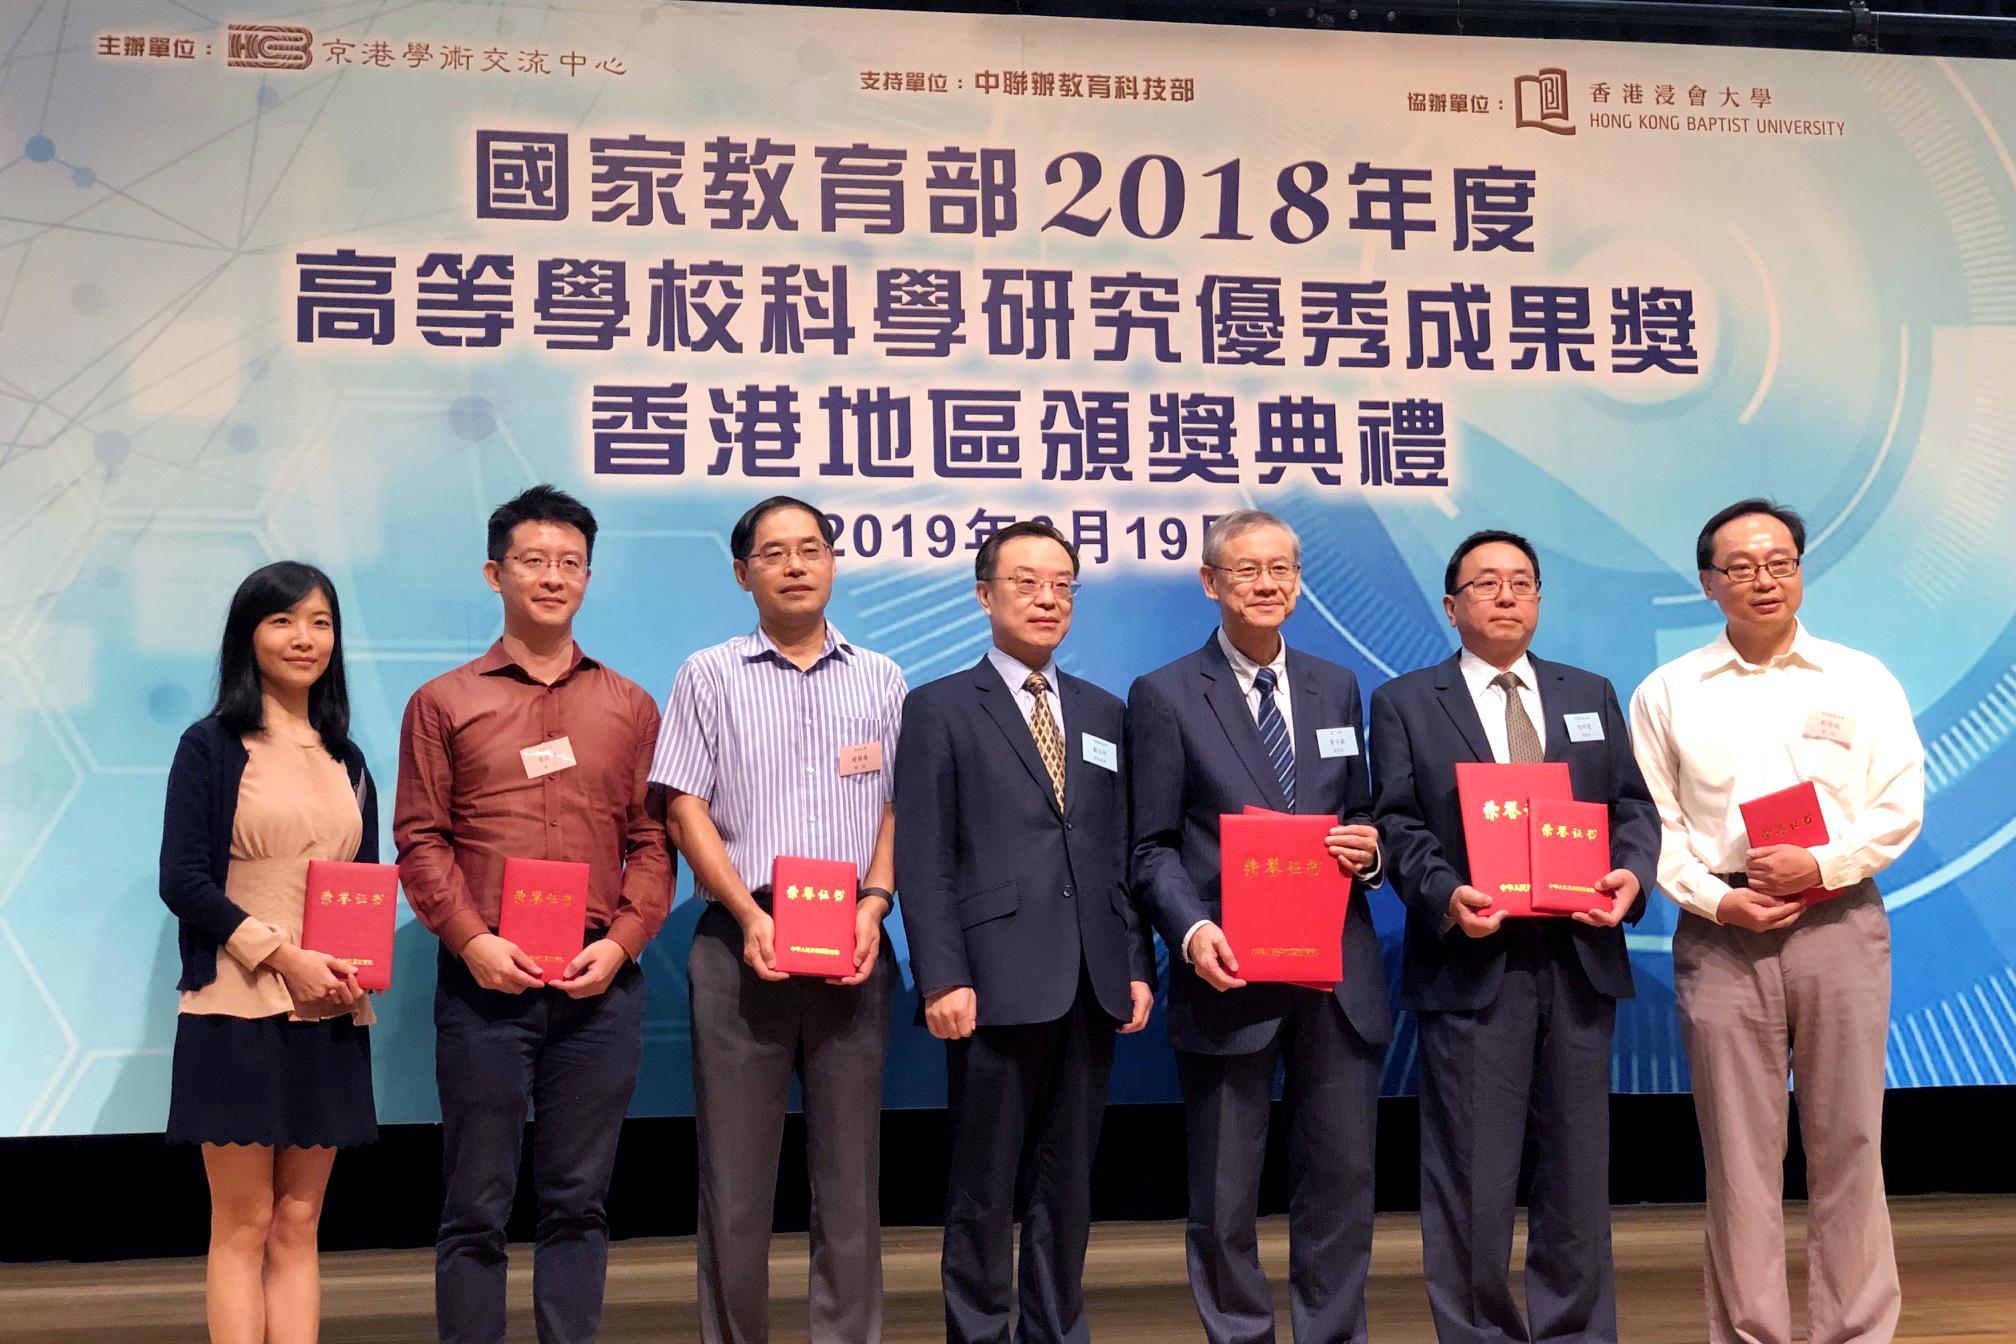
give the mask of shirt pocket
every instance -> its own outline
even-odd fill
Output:
[[[1810,781],[1820,790],[1833,796],[1837,801],[1857,796],[1859,780],[1866,776],[1867,761],[1858,741],[1845,744],[1833,740],[1802,736],[1792,742],[1791,753],[1801,778]]]

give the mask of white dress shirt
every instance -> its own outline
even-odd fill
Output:
[[[1466,648],[1459,653],[1459,668],[1479,715],[1495,761],[1501,764],[1509,763],[1509,749],[1506,723],[1507,691],[1491,684],[1502,672]],[[1529,656],[1524,652],[1508,670],[1520,679],[1517,693],[1544,751],[1547,730],[1537,687],[1537,680]]]
[[[1881,871],[1903,853],[1921,829],[1923,808],[1923,751],[1904,690],[1874,657],[1812,636],[1802,624],[1789,650],[1761,666],[1744,661],[1724,635],[1656,670],[1633,695],[1630,714],[1635,753],[1661,817],[1662,839],[1657,885],[1685,909],[1714,921],[1730,886],[1715,874],[1743,871],[1750,843],[1739,804],[1807,780],[1814,783],[1830,841],[1813,849],[1825,887],[1846,888]]]
[[[1058,670],[1053,657],[1041,669],[1033,669],[998,647],[990,646],[986,657],[1008,686],[1026,724],[1032,723],[1036,697],[1023,686],[1032,670],[1040,672],[1048,687],[1045,697],[1051,717],[1059,731],[1060,741],[1068,744],[1068,737],[1064,737],[1064,721]]]
[[[1257,673],[1263,665],[1248,657],[1233,644],[1221,626],[1217,633],[1218,643],[1235,675],[1249,710],[1257,726],[1260,704],[1260,694],[1255,684]],[[1274,698],[1290,743],[1295,742],[1293,711],[1286,660],[1285,638],[1272,661],[1264,665],[1273,671],[1276,682]]]

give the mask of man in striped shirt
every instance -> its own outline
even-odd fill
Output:
[[[649,778],[667,793],[667,829],[694,871],[697,893],[710,903],[696,929],[688,965],[699,1164],[698,1285],[701,1339],[708,1344],[761,1344],[768,1336],[768,1247],[783,1122],[794,1068],[802,1085],[812,1191],[810,1340],[871,1342],[880,1338],[882,1297],[879,1246],[879,1120],[893,968],[880,953],[882,919],[890,910],[893,875],[892,781],[905,682],[893,661],[850,644],[825,618],[835,570],[831,525],[816,508],[779,495],[748,509],[730,533],[735,578],[754,600],[760,621],[755,632],[697,652],[679,669],[669,698]],[[854,974],[829,981],[789,977],[776,970],[768,881],[779,855],[852,862],[860,879]]]

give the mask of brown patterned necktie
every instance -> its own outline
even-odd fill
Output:
[[[1520,678],[1512,671],[1504,671],[1494,678],[1491,684],[1503,690],[1506,697],[1505,723],[1509,763],[1537,763],[1543,760],[1543,751],[1538,734],[1517,691],[1522,684]]]
[[[1030,718],[1031,731],[1039,754],[1051,778],[1059,810],[1064,806],[1065,777],[1065,754],[1061,734],[1047,704],[1046,693],[1049,689],[1046,680],[1040,673],[1031,672],[1022,687],[1035,698]]]

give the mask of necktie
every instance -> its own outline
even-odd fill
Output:
[[[1263,667],[1255,673],[1254,684],[1259,694],[1257,721],[1263,746],[1268,755],[1288,806],[1292,810],[1295,805],[1294,754],[1285,723],[1274,698],[1277,679],[1273,668]]]
[[[1051,778],[1058,807],[1063,809],[1065,785],[1065,755],[1061,734],[1047,705],[1046,694],[1048,688],[1046,679],[1039,673],[1031,672],[1022,686],[1034,699],[1030,720],[1031,731],[1039,754]]]
[[[1534,763],[1543,760],[1543,751],[1538,734],[1517,691],[1522,684],[1516,673],[1505,671],[1495,677],[1491,684],[1503,690],[1506,698],[1505,721],[1508,758],[1511,763]]]

